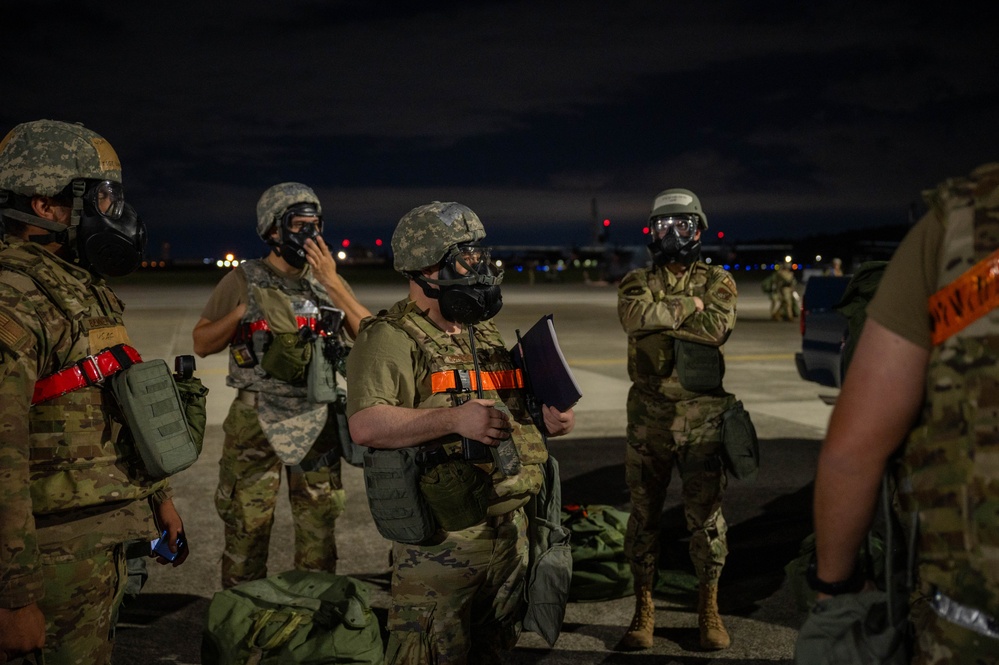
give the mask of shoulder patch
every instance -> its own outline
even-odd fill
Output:
[[[17,321],[11,317],[4,311],[0,311],[0,347],[18,355],[29,342],[30,338],[30,333]]]

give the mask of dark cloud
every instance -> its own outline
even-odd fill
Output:
[[[656,191],[672,185],[697,190],[714,222],[732,237],[751,238],[904,221],[908,204],[922,188],[996,158],[999,47],[987,22],[969,5],[945,15],[930,3],[737,2],[454,2],[415,4],[291,0],[218,3],[37,2],[5,7],[3,46],[8,83],[0,107],[0,129],[40,116],[81,121],[110,139],[124,161],[126,186],[150,227],[153,245],[169,239],[177,256],[217,252],[231,245],[259,251],[253,235],[253,206],[262,189],[278,181],[300,180],[314,186],[326,203],[334,240],[346,234],[364,242],[389,235],[394,222],[408,209],[433,199],[460,200],[480,213],[494,238],[506,242],[587,241],[592,202],[616,222],[614,240],[640,243],[638,228]]]

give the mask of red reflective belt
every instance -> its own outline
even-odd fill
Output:
[[[249,322],[242,324],[240,332],[248,339],[253,332],[262,330],[265,331],[270,331],[270,327],[265,318],[257,321]],[[296,322],[299,329],[308,328],[312,330],[316,330],[317,319],[313,317],[308,317],[296,316]]]
[[[68,393],[87,386],[100,385],[105,379],[134,364],[142,361],[141,357],[135,349],[127,345],[121,344],[114,348],[121,349],[117,354],[110,348],[84,358],[73,365],[36,381],[32,401],[33,405]]]
[[[461,370],[440,371],[431,375],[431,385],[433,393],[438,393],[457,390],[462,391],[470,391],[479,389],[475,371]],[[521,369],[490,371],[480,371],[482,390],[518,389],[525,386]]]

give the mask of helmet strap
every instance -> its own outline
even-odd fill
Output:
[[[32,241],[43,245],[55,242],[65,245],[69,240],[69,228],[65,225],[13,209],[5,209],[1,212],[4,217],[20,221],[28,225],[48,230],[52,233],[41,235],[36,235],[32,237]]]

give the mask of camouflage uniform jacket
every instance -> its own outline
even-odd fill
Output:
[[[984,315],[932,347],[929,361],[924,406],[920,425],[912,433],[903,452],[904,479],[901,485],[907,506],[919,511],[918,559],[921,583],[935,586],[958,601],[999,617],[999,409],[999,312],[992,304],[999,286],[999,255],[992,254],[999,248],[999,163],[977,169],[970,178],[951,179],[924,196],[946,228],[939,257],[938,288],[965,283],[969,288],[952,293],[934,313],[934,330],[978,309]],[[971,267],[988,268],[987,274],[969,281],[961,276]]]
[[[678,338],[721,348],[735,326],[737,290],[731,275],[722,268],[696,261],[683,274],[675,275],[664,267],[643,268],[630,271],[619,285],[618,313],[623,328],[628,335],[628,375],[637,387],[660,394],[669,401],[679,402],[697,399],[705,394],[688,391],[681,385],[675,367],[674,340]],[[694,296],[700,297],[705,305],[703,311],[696,311]],[[707,396],[722,397],[726,395],[720,387]]]
[[[167,481],[153,482],[144,476],[138,454],[123,431],[111,394],[98,386],[86,387],[32,406],[34,382],[103,349],[128,340],[122,321],[123,304],[105,283],[80,268],[62,261],[36,244],[13,239],[0,253],[0,425],[4,434],[0,449],[0,607],[15,608],[35,602],[43,596],[40,564],[45,560],[69,561],[116,543],[156,536],[150,499],[167,497]]]
[[[418,399],[416,404],[403,406],[417,408],[454,407],[456,396],[476,398],[476,393],[432,392],[431,377],[434,373],[455,370],[474,371],[474,364],[467,333],[449,336],[429,320],[411,300],[397,302],[389,311],[366,321],[364,325],[388,324],[406,333],[414,342],[413,368],[418,380]],[[511,415],[511,435],[521,460],[521,471],[507,478],[490,463],[476,464],[492,476],[493,490],[488,511],[489,515],[505,514],[526,504],[532,495],[537,494],[543,482],[542,464],[547,460],[547,448],[528,411],[522,390],[518,389],[483,390],[483,398],[501,401]],[[494,323],[486,321],[475,325],[475,336],[480,370],[486,372],[506,371],[514,368],[510,354],[506,348]],[[450,435],[424,445],[443,445],[448,452],[460,451],[461,441],[459,435]]]

